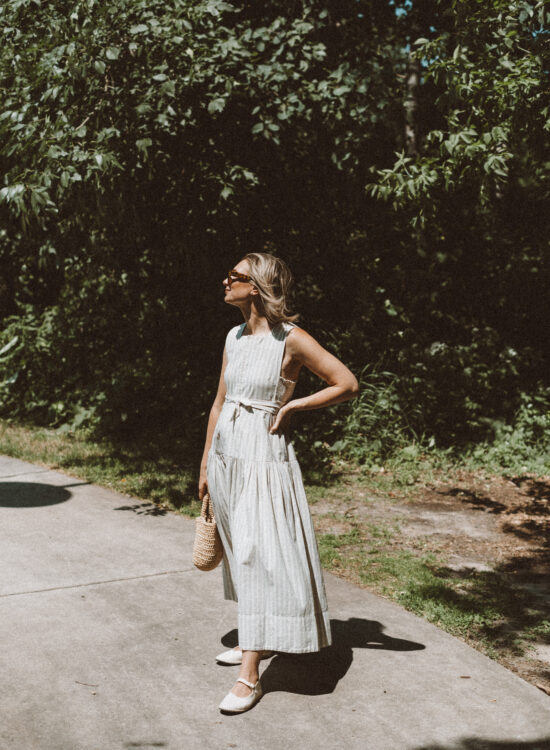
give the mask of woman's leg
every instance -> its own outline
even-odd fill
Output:
[[[244,650],[239,676],[255,684],[259,678],[259,665],[263,651],[256,651]],[[251,694],[252,690],[248,686],[241,682],[236,682],[231,691],[231,692],[240,697],[246,697]]]

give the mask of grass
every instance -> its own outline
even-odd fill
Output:
[[[200,505],[197,498],[197,483],[196,468],[185,459],[186,453],[185,446],[173,440],[159,441],[145,440],[122,444],[107,440],[99,441],[92,438],[87,432],[61,433],[55,430],[24,425],[13,425],[2,419],[0,423],[0,453],[66,472],[71,475],[134,497],[148,500],[171,510],[176,510],[192,517],[200,514]]]
[[[340,460],[335,462],[335,474],[329,483],[318,477],[308,480],[304,473],[308,499],[312,507],[321,504],[333,509],[318,517],[340,530],[317,534],[322,566],[394,601],[498,660],[526,652],[533,641],[550,642],[550,616],[535,595],[517,588],[503,575],[496,572],[457,572],[447,567],[445,557],[425,538],[403,536],[397,523],[373,522],[360,514],[337,512],[347,505],[368,504],[373,496],[390,504],[396,496],[402,503],[412,498],[420,480],[427,482],[437,474],[451,476],[457,465],[447,455],[424,455],[416,449],[397,455],[383,466],[360,467]],[[96,440],[84,431],[64,434],[52,429],[13,424],[0,420],[0,453],[63,471],[85,480],[193,517],[200,512],[197,490],[199,460],[188,457],[185,446],[173,440],[142,440],[127,444]]]
[[[318,540],[322,563],[325,568],[363,585],[372,591],[393,600],[449,633],[460,638],[492,658],[498,659],[526,654],[532,640],[550,642],[550,624],[547,609],[538,597],[518,587],[497,571],[456,571],[447,567],[445,556],[432,551],[426,552],[422,541],[416,543],[402,537],[396,524],[354,524],[352,529],[341,534],[329,533],[321,534]]]

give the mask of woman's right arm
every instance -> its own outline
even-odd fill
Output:
[[[202,500],[208,488],[207,481],[207,474],[206,470],[207,466],[208,454],[211,446],[213,435],[219,415],[223,406],[226,394],[226,389],[224,376],[227,360],[226,348],[224,347],[221,371],[217,393],[210,411],[207,429],[206,441],[200,468],[199,489],[199,500]]]

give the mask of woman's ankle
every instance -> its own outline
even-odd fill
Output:
[[[250,682],[254,685],[259,679],[259,673],[257,672],[243,672],[239,673],[239,678],[241,678]]]

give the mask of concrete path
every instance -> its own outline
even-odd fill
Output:
[[[237,677],[238,667],[222,667],[213,661],[217,652],[236,644],[236,603],[223,600],[221,569],[201,573],[191,565],[195,522],[175,514],[155,515],[153,506],[28,463],[0,456],[0,671],[1,681],[0,750],[114,750],[130,748],[180,750],[240,749],[292,750],[299,748],[330,750],[550,750],[550,698],[494,662],[392,603],[325,573],[334,644],[316,655],[279,656],[260,664],[265,697],[250,711],[240,715],[222,715],[216,707]]]

